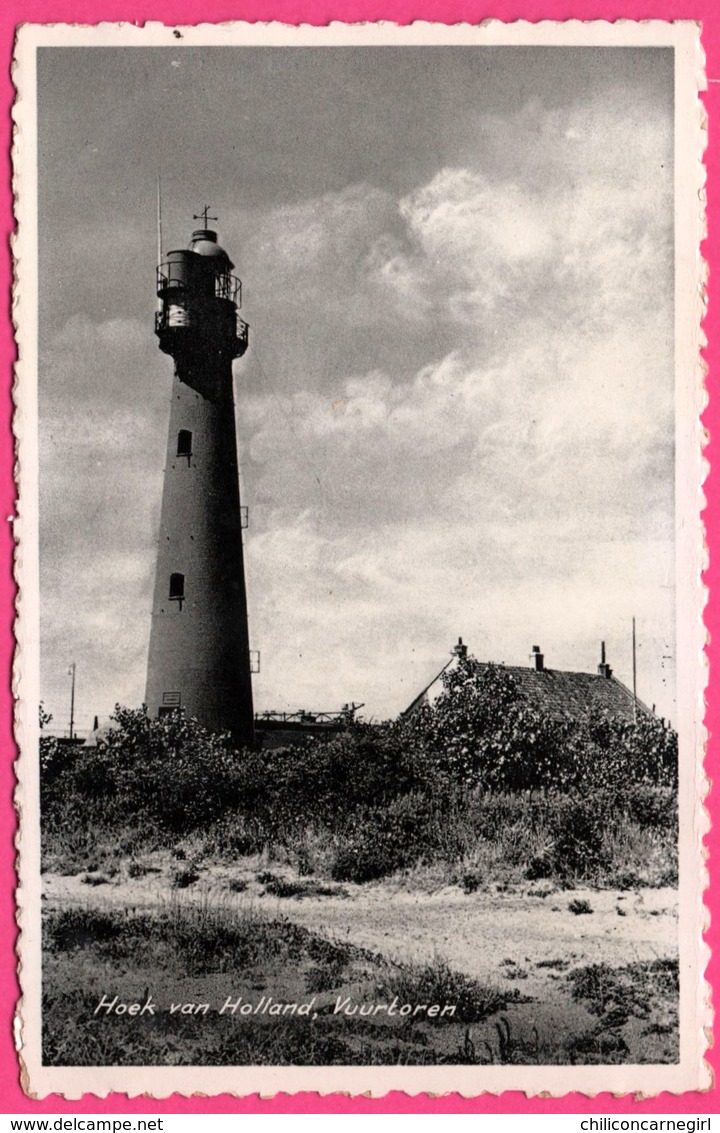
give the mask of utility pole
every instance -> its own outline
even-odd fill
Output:
[[[637,722],[637,675],[636,652],[636,620],[633,615],[632,622],[632,658],[633,680],[633,699],[634,721]]]
[[[74,737],[74,710],[75,688],[76,664],[74,661],[69,668],[68,673],[72,677],[71,686],[70,719],[70,730],[69,734],[71,741]]]

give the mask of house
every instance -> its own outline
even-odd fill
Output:
[[[529,666],[497,665],[515,678],[521,695],[534,708],[554,720],[569,715],[580,716],[589,711],[604,712],[616,718],[631,722],[641,715],[654,718],[655,712],[633,695],[632,691],[616,678],[606,659],[605,643],[601,642],[601,661],[595,673],[565,671],[547,668],[539,646],[533,646]],[[402,714],[403,718],[410,716],[423,704],[432,704],[444,690],[442,676],[456,667],[467,654],[467,647],[460,637],[449,660]],[[489,663],[479,662],[481,668],[489,668]]]

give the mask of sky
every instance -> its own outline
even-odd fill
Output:
[[[366,718],[394,717],[440,669],[460,634],[479,659],[525,665],[533,644],[541,645],[549,668],[595,671],[602,638],[617,677],[632,682],[631,624],[638,620],[638,695],[668,718],[675,713],[674,536],[672,52],[666,49],[478,47],[167,48],[42,48],[39,53],[41,695],[59,730],[68,727],[71,661],[77,664],[76,723],[82,731],[119,703],[138,706],[144,690],[172,368],[153,335],[157,171],[162,173],[164,251],[185,245],[205,202],[240,277],[252,347],[234,369],[242,496],[251,516],[245,542],[251,646],[261,652],[261,672],[253,678],[256,710],[335,710],[348,701],[363,702]]]

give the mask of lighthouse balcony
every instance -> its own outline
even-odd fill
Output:
[[[206,271],[192,271],[186,261],[163,262],[157,269],[157,294],[161,299],[170,301],[189,292],[194,292],[206,299],[214,293],[216,298],[231,301],[238,309],[242,304],[242,284],[240,279],[228,271],[220,270]]]
[[[249,325],[236,313],[234,319],[229,318],[218,321],[209,317],[209,312],[205,312],[205,319],[192,316],[186,307],[180,304],[169,304],[162,309],[155,312],[155,332],[159,339],[160,348],[166,353],[171,354],[191,341],[187,336],[192,335],[201,345],[208,332],[215,343],[223,339],[232,357],[238,358],[244,355],[249,346]]]

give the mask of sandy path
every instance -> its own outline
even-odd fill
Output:
[[[538,962],[561,960],[571,964],[604,962],[613,966],[677,953],[677,928],[674,891],[650,891],[629,896],[611,892],[583,891],[559,894],[543,900],[518,894],[476,894],[467,896],[453,889],[430,895],[382,892],[379,888],[355,901],[308,902],[282,902],[282,911],[292,919],[324,935],[340,938],[378,951],[391,958],[426,960],[438,954],[453,966],[487,982],[527,972],[527,978],[517,985],[528,993],[539,979],[544,982],[551,969],[537,969]],[[569,901],[580,898],[589,899],[594,913],[577,916],[568,910]],[[617,905],[628,910],[625,916],[617,915]]]
[[[44,875],[44,897],[47,907],[71,903],[97,906],[108,904],[140,909],[168,902],[172,895],[188,901],[215,899],[243,908],[252,907],[274,915],[282,915],[326,937],[347,941],[397,960],[428,960],[439,954],[454,967],[485,982],[506,984],[511,979],[523,993],[548,995],[550,985],[561,978],[557,968],[544,966],[558,960],[563,967],[604,962],[614,967],[640,960],[677,955],[677,892],[672,889],[649,889],[626,892],[589,890],[557,891],[542,897],[523,891],[464,894],[454,886],[432,893],[406,891],[390,883],[342,887],[346,895],[279,899],[265,894],[247,869],[248,889],[240,895],[229,893],[227,880],[243,871],[211,866],[192,888],[174,894],[160,873],[91,887],[76,876]],[[591,904],[592,914],[574,915],[567,907],[572,901],[585,899]]]

